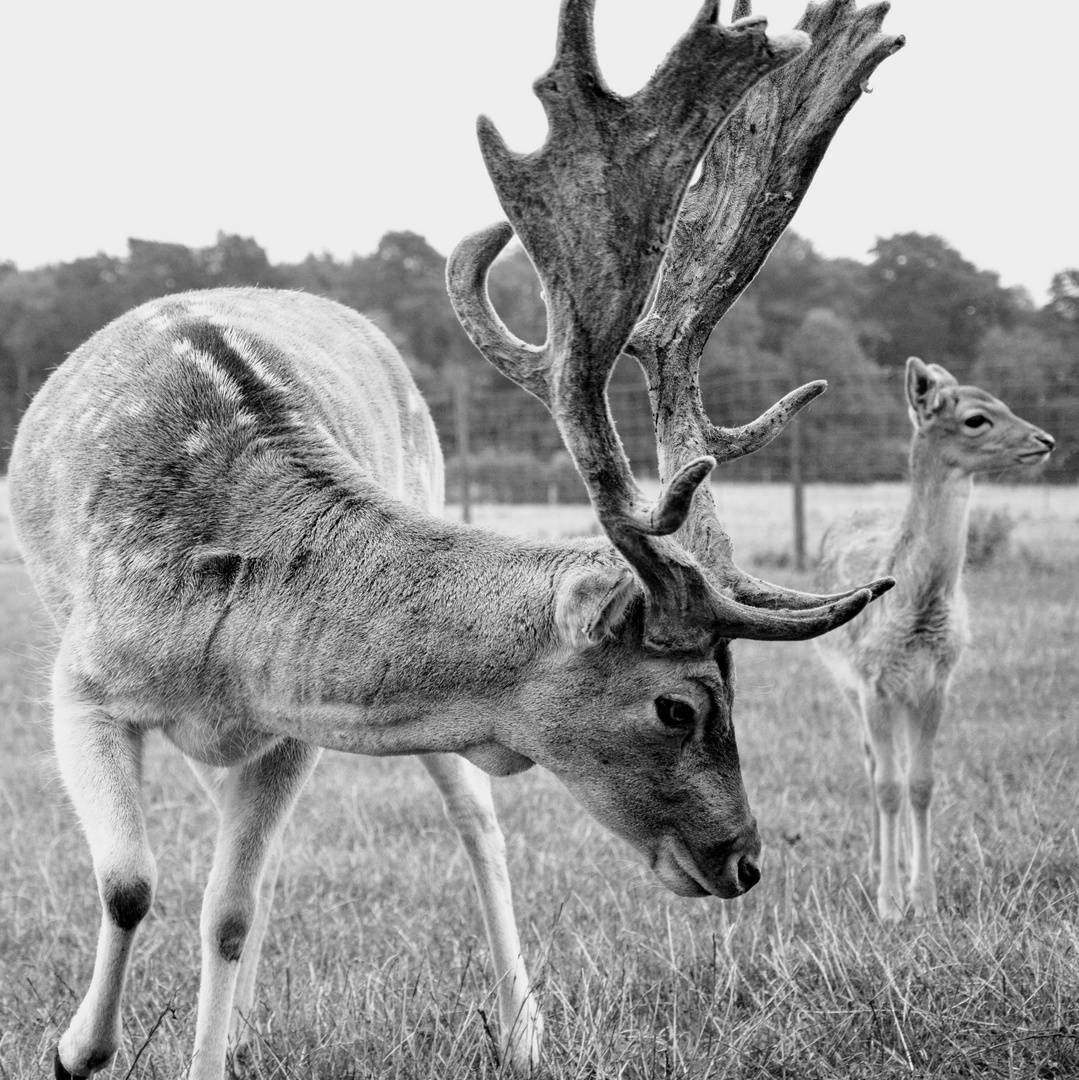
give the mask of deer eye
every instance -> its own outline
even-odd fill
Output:
[[[988,418],[980,414],[976,414],[969,417],[964,421],[964,425],[970,429],[980,429],[989,423]]]
[[[667,727],[683,729],[696,726],[697,714],[695,708],[684,700],[666,697],[660,697],[655,700],[656,713],[659,720]]]

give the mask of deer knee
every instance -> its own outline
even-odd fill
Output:
[[[909,797],[912,808],[916,810],[927,810],[931,803],[934,787],[934,781],[932,777],[912,779],[909,784]]]
[[[108,878],[102,883],[101,894],[103,904],[110,920],[122,931],[131,932],[136,928],[149,911],[153,900],[154,884],[150,878],[140,876],[123,880]]]
[[[881,812],[889,814],[898,814],[902,803],[902,785],[896,780],[878,780],[875,785],[877,804]]]
[[[220,956],[227,962],[236,962],[240,960],[250,927],[251,919],[249,914],[232,910],[216,920],[212,928],[211,939]]]

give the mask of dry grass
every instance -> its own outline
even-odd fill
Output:
[[[746,898],[728,903],[675,899],[650,880],[625,846],[587,819],[550,775],[538,770],[496,784],[525,945],[547,1020],[545,1066],[554,1078],[1064,1077],[1079,1074],[1079,850],[1074,829],[1079,801],[1079,611],[1077,577],[1019,559],[969,576],[976,637],[958,680],[955,707],[941,739],[937,854],[943,911],[940,927],[879,925],[868,897],[866,791],[853,719],[841,713],[809,645],[740,644],[738,727],[747,787],[766,842],[764,879]],[[265,1078],[495,1077],[500,1075],[486,946],[465,860],[445,823],[434,790],[415,762],[327,756],[297,810],[258,995]],[[50,764],[42,706],[51,635],[20,566],[0,567],[0,866],[0,1080],[44,1075],[57,1037],[90,977],[98,904],[85,848]],[[141,938],[127,996],[125,1045],[108,1076],[181,1077],[191,1048],[196,988],[199,891],[208,871],[213,821],[177,753],[155,741],[148,761],[149,825],[160,868],[160,892]]]

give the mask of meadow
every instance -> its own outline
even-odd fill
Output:
[[[868,867],[868,793],[855,721],[841,709],[810,644],[739,643],[736,718],[746,786],[765,841],[762,882],[739,901],[685,900],[666,893],[637,862],[630,849],[587,818],[553,777],[540,769],[495,783],[526,954],[546,1020],[544,1065],[551,1078],[708,1078],[1053,1078],[1079,1075],[1079,508],[1076,489],[986,487],[978,489],[979,505],[1007,507],[1015,525],[1009,545],[967,579],[974,633],[939,746],[935,844],[942,913],[939,924],[877,922]],[[326,755],[293,818],[257,998],[262,1077],[269,1079],[502,1077],[491,971],[467,864],[424,771],[413,761]],[[90,977],[98,920],[98,900],[84,843],[51,764],[44,697],[54,635],[16,555],[0,503],[0,1080],[49,1075],[53,1047]],[[213,817],[179,754],[155,740],[146,767],[149,827],[161,875],[155,906],[142,931],[126,995],[125,1044],[107,1077],[181,1078],[191,1049],[198,970],[198,911],[212,849]],[[790,533],[786,489],[730,486],[717,491],[740,558],[788,584],[808,586],[809,578],[779,564]],[[557,535],[591,528],[588,508],[480,508],[475,519],[492,527]],[[809,490],[810,546],[832,514],[901,497],[896,486]]]

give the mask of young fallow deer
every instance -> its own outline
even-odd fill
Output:
[[[1014,415],[1000,400],[978,387],[962,385],[942,367],[911,357],[906,367],[906,395],[914,431],[910,453],[911,490],[907,508],[899,520],[866,511],[831,527],[822,540],[819,582],[826,582],[854,570],[895,575],[897,588],[865,618],[817,646],[849,705],[863,722],[865,755],[873,799],[871,863],[879,867],[878,912],[884,921],[899,921],[906,910],[899,868],[899,815],[906,793],[912,818],[909,898],[916,916],[936,917],[937,899],[931,856],[930,806],[933,788],[933,751],[952,676],[967,637],[967,623],[962,581],[973,476],[1043,463],[1055,446],[1052,436]],[[905,737],[908,759],[905,776],[899,764],[900,743]]]
[[[231,1042],[234,1068],[242,1067],[259,947],[267,923],[278,837],[322,747],[374,755],[421,754],[469,854],[491,946],[506,1056],[523,1071],[537,1065],[541,1030],[514,924],[503,846],[486,777],[546,765],[599,820],[635,846],[665,886],[682,895],[736,897],[758,881],[759,834],[744,795],[732,722],[732,638],[807,639],[844,624],[893,583],[889,577],[841,594],[816,597],[771,586],[740,571],[703,482],[716,464],[762,447],[823,385],[810,383],[743,428],[715,428],[701,412],[696,360],[711,327],[754,274],[797,207],[830,138],[877,64],[902,43],[879,32],[884,4],[857,11],[845,0],[811,6],[796,33],[771,38],[743,2],[726,28],[710,0],[646,86],[627,99],[609,92],[595,67],[591,0],[563,0],[555,63],[535,85],[551,124],[546,145],[531,155],[510,154],[488,121],[480,120],[480,144],[503,206],[543,281],[549,320],[547,344],[534,348],[512,338],[488,303],[485,274],[513,230],[500,224],[459,244],[448,265],[448,286],[461,321],[492,364],[548,404],[611,542],[531,543],[443,521],[443,469],[430,417],[403,364],[384,336],[348,308],[304,294],[227,288],[146,303],[96,334],[56,371],[25,414],[9,470],[12,507],[27,566],[61,633],[53,680],[53,720],[60,771],[88,839],[103,910],[98,950],[88,991],[57,1047],[56,1076],[86,1076],[105,1067],[119,1046],[121,995],[136,929],[152,904],[156,874],[141,807],[140,766],[146,733],[162,730],[208,783],[222,821],[201,915],[202,970],[190,1080],[221,1080]],[[649,506],[636,486],[607,408],[607,377],[624,346],[647,370],[665,489]],[[678,214],[692,173],[705,154],[702,177]],[[665,272],[648,317],[640,319],[665,257]]]

